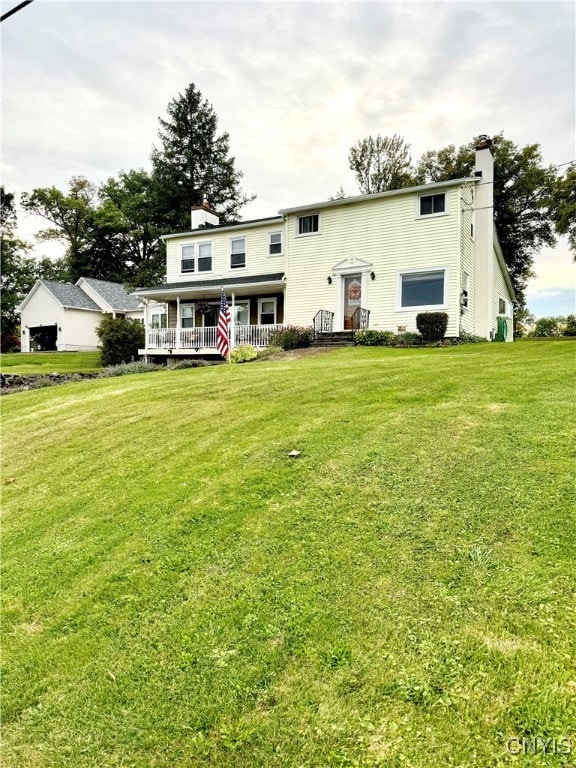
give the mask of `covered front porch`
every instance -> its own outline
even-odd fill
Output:
[[[268,346],[272,333],[284,327],[284,309],[285,285],[283,273],[246,278],[225,278],[221,280],[202,280],[138,290],[136,294],[145,301],[145,347],[138,352],[146,359],[217,355],[217,329],[221,292],[224,289],[230,311],[231,320],[229,340],[231,349],[244,344],[259,348]],[[162,312],[158,311],[159,301],[166,307]]]

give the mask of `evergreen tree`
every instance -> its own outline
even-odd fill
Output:
[[[241,172],[236,169],[234,157],[230,157],[229,134],[217,134],[217,117],[215,111],[194,84],[190,84],[183,93],[169,102],[167,109],[168,120],[159,119],[161,128],[159,132],[161,147],[152,151],[153,180],[156,199],[155,208],[161,215],[161,225],[165,232],[190,229],[190,210],[192,206],[200,206],[205,198],[219,215],[222,223],[238,220],[240,208],[254,198],[245,196],[240,189]]]

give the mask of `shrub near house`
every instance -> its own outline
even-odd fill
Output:
[[[145,332],[142,324],[136,320],[119,318],[105,317],[97,328],[97,334],[101,341],[102,347],[102,366],[117,365],[130,362],[138,358],[138,350],[144,343]]]

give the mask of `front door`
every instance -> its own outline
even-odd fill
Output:
[[[344,286],[344,330],[359,328],[359,312],[355,314],[356,310],[361,307],[361,291],[362,283],[360,274],[350,275],[345,277],[343,282]]]

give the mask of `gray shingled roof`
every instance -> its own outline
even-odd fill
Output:
[[[69,307],[101,311],[101,308],[78,286],[74,284],[43,280],[40,281],[60,303],[63,307]]]
[[[114,311],[134,311],[140,308],[140,300],[136,297],[127,293],[121,284],[90,278],[82,278],[92,289],[98,293],[107,304],[111,306]]]
[[[155,290],[166,290],[182,288],[201,288],[216,287],[230,285],[254,284],[258,283],[277,282],[281,281],[284,276],[285,272],[278,272],[278,273],[248,276],[243,276],[206,280],[198,280],[186,282],[173,283],[135,289],[137,293]]]

